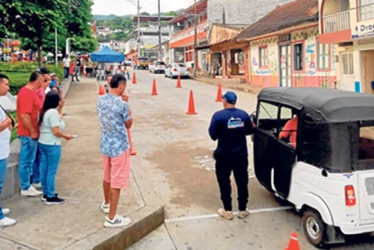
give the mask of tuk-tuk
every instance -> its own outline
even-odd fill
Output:
[[[255,174],[260,183],[277,197],[293,204],[296,210],[303,214],[302,223],[304,231],[309,242],[318,247],[322,247],[326,244],[344,242],[344,235],[369,233],[374,231],[374,96],[366,94],[323,88],[265,88],[258,94],[258,100],[256,114],[253,118],[256,126],[253,137],[254,153],[254,166]],[[286,132],[293,133],[296,137],[294,143],[281,138],[281,134]],[[282,131],[287,127],[286,123],[293,118],[296,124],[293,131]]]

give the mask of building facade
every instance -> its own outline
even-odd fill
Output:
[[[321,43],[330,44],[334,46],[335,52],[337,83],[338,89],[374,94],[373,88],[374,84],[374,0],[319,0],[320,22],[319,20],[320,34],[319,38]]]

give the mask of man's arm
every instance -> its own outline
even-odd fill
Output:
[[[214,139],[214,141],[218,139],[218,134],[216,120],[215,116],[213,115],[208,131],[210,136],[213,141]]]
[[[0,123],[0,132],[1,132],[10,126],[11,126],[12,122],[12,120],[8,117],[6,117],[6,119]]]
[[[32,123],[31,119],[31,115],[27,113],[25,114],[21,114],[21,119],[24,126],[30,133],[31,138],[33,139],[37,139],[39,136],[37,132],[33,126]]]

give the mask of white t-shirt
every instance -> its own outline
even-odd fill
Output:
[[[61,138],[57,137],[53,134],[52,129],[54,127],[59,127],[60,130],[63,130],[65,128],[65,124],[63,120],[60,119],[57,109],[49,109],[44,115],[42,123],[40,127],[40,132],[39,143],[47,145],[61,145]]]
[[[64,58],[62,61],[64,65],[64,67],[69,67],[70,65],[70,58]]]
[[[4,130],[0,132],[0,161],[9,157],[10,149],[10,145],[9,147],[11,132],[8,128],[5,128]],[[4,111],[0,108],[0,123],[4,121],[7,117],[7,116]]]

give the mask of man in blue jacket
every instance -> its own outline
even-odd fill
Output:
[[[237,187],[239,211],[238,218],[242,219],[246,218],[249,214],[247,207],[248,197],[248,154],[246,136],[252,134],[253,128],[252,122],[248,114],[243,110],[235,108],[237,97],[234,92],[228,91],[222,96],[224,109],[217,112],[213,115],[209,129],[209,134],[212,140],[218,140],[217,147],[214,152],[214,157],[216,161],[216,175],[220,190],[221,198],[223,204],[223,208],[218,209],[218,214],[222,217],[228,220],[233,220],[231,197],[231,189],[230,176],[232,171],[233,173]]]

